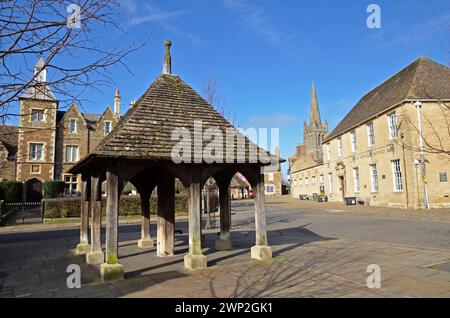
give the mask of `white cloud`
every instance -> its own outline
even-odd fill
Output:
[[[276,27],[270,16],[265,8],[253,4],[249,4],[246,0],[223,0],[225,8],[240,18],[238,19],[237,24],[245,28],[254,34],[260,37],[266,42],[276,46],[288,47],[293,39],[297,35],[291,35],[288,37]]]
[[[383,44],[389,46],[410,45],[430,38],[435,34],[449,29],[450,25],[450,14],[447,13],[443,15],[434,17],[432,19],[415,22],[412,27],[408,24],[412,21],[399,20],[390,24],[385,23],[379,32],[373,33],[371,37],[372,39],[382,41]]]
[[[186,38],[197,44],[204,43],[201,39],[189,32],[183,30],[177,26],[176,21],[182,17],[196,12],[198,10],[185,10],[167,11],[147,1],[126,0],[121,3],[122,7],[126,10],[129,17],[129,24],[133,26],[145,23],[153,23],[159,26],[167,32]]]

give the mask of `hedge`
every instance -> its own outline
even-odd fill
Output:
[[[13,203],[22,202],[23,196],[23,183],[15,181],[1,181],[0,184],[0,200],[3,200],[8,203]]]
[[[59,199],[45,199],[45,218],[49,219],[62,218],[71,218],[80,217],[80,198],[63,198]],[[137,216],[141,215],[140,199],[139,196],[122,196],[120,200],[119,213],[120,216]],[[188,200],[186,195],[176,195],[175,208],[177,215],[187,214],[188,208]],[[152,196],[150,207],[151,214],[156,215],[157,207],[157,198]],[[102,215],[106,216],[106,203],[104,197],[102,200]]]
[[[63,196],[65,191],[65,182],[63,181],[55,180],[53,181],[45,181],[43,184],[44,194],[44,198],[49,199],[59,198]]]

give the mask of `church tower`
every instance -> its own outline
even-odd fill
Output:
[[[307,155],[313,157],[316,162],[322,162],[323,160],[322,142],[328,133],[328,124],[326,120],[322,123],[319,107],[318,101],[317,94],[314,82],[312,84],[312,94],[310,116],[310,121],[309,126],[305,121],[304,126],[304,142],[306,149]]]

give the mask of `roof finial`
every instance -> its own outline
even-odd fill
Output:
[[[163,74],[172,74],[171,56],[170,52],[170,48],[172,44],[172,43],[170,40],[166,40],[165,43],[166,51],[164,59]]]

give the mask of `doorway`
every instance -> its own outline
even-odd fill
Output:
[[[33,178],[35,179],[31,179],[26,182],[26,202],[39,202],[41,201],[43,197],[42,190],[42,182],[38,179]]]
[[[339,182],[340,190],[342,197],[342,201],[344,201],[346,196],[345,193],[345,180],[344,176],[339,176]]]

